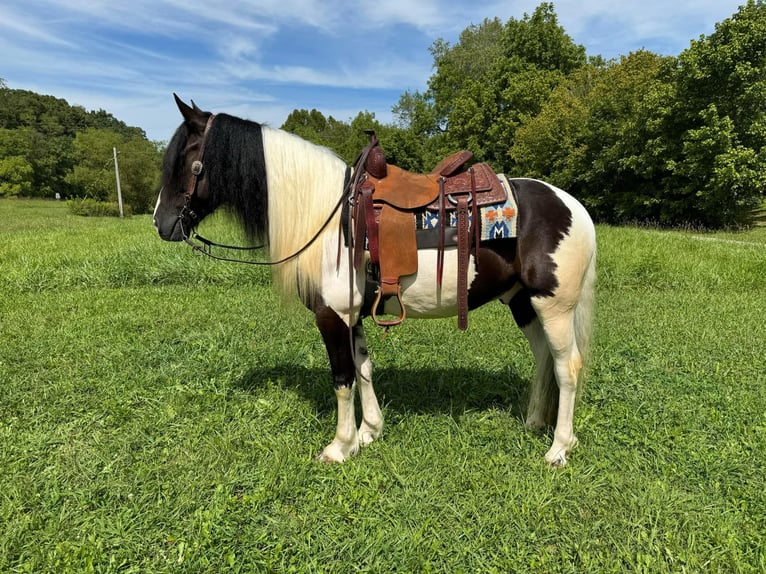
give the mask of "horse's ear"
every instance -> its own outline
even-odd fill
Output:
[[[192,108],[184,102],[174,93],[176,104],[186,123],[194,126],[201,131],[204,130],[207,120],[206,113],[199,109],[192,100]]]
[[[189,107],[186,103],[182,101],[176,93],[173,94],[176,104],[178,108],[185,120],[190,121],[193,115],[193,109]]]

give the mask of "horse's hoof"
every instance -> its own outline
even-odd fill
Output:
[[[358,452],[358,445],[351,446],[347,448],[338,440],[334,440],[330,444],[326,446],[317,458],[320,462],[327,463],[343,463],[348,458]]]
[[[344,462],[345,458],[339,458],[326,452],[326,450],[324,450],[317,456],[317,460],[322,463],[328,463],[326,464],[335,463],[340,463]]]
[[[573,436],[570,444],[568,447],[554,444],[545,456],[545,460],[553,467],[564,467],[567,463],[566,455],[577,446],[578,442],[577,438]]]
[[[545,458],[549,465],[553,467],[558,468],[564,467],[567,463],[565,452],[562,450],[552,455],[550,453],[546,454]]]
[[[359,429],[358,433],[359,439],[359,443],[360,447],[365,447],[369,445],[380,437],[381,433],[380,429],[376,429],[369,426],[363,422]]]

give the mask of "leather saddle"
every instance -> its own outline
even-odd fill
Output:
[[[507,199],[507,194],[494,171],[485,162],[467,166],[473,155],[470,151],[459,151],[443,159],[430,173],[424,174],[410,172],[388,163],[374,132],[368,131],[370,142],[360,155],[354,167],[354,210],[352,214],[354,234],[354,264],[358,270],[363,263],[363,252],[366,245],[371,264],[378,267],[379,283],[372,309],[372,317],[376,324],[387,327],[400,324],[406,318],[406,310],[401,297],[400,278],[418,272],[418,263],[415,215],[427,210],[438,214],[439,236],[437,262],[437,283],[441,288],[445,245],[445,219],[456,212],[458,259],[458,328],[467,329],[467,279],[469,259],[472,251],[478,248],[480,239],[479,207],[501,203]],[[400,315],[392,319],[382,319],[377,315],[380,302],[389,297],[395,297],[399,303]]]

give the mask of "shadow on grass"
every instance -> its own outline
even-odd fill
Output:
[[[373,382],[379,401],[389,410],[400,413],[448,413],[453,416],[459,416],[470,410],[483,410],[493,408],[510,410],[515,417],[522,418],[526,406],[528,381],[511,369],[500,371],[464,368],[440,368],[410,369],[380,368],[373,371]],[[311,402],[320,414],[335,413],[336,406],[330,371],[326,368],[298,367],[291,365],[252,368],[239,380],[233,383],[235,387],[250,393],[257,393],[259,389],[274,385],[292,390]]]

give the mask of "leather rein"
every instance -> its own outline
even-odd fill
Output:
[[[203,237],[196,232],[195,227],[202,220],[190,207],[192,199],[196,193],[200,177],[204,169],[203,161],[208,133],[214,121],[215,114],[211,114],[207,121],[197,158],[192,164],[192,175],[184,194],[184,204],[178,216],[183,241],[195,251],[215,260],[262,266],[273,266],[285,263],[296,258],[306,251],[319,237],[327,227],[350,194],[351,188],[350,183],[344,186],[343,193],[327,219],[305,245],[290,255],[275,261],[255,261],[218,256],[212,253],[212,247],[216,247],[230,250],[257,250],[266,246],[234,246],[217,243]],[[187,215],[192,221],[191,237],[187,232],[183,222]],[[201,243],[194,243],[195,239]]]

